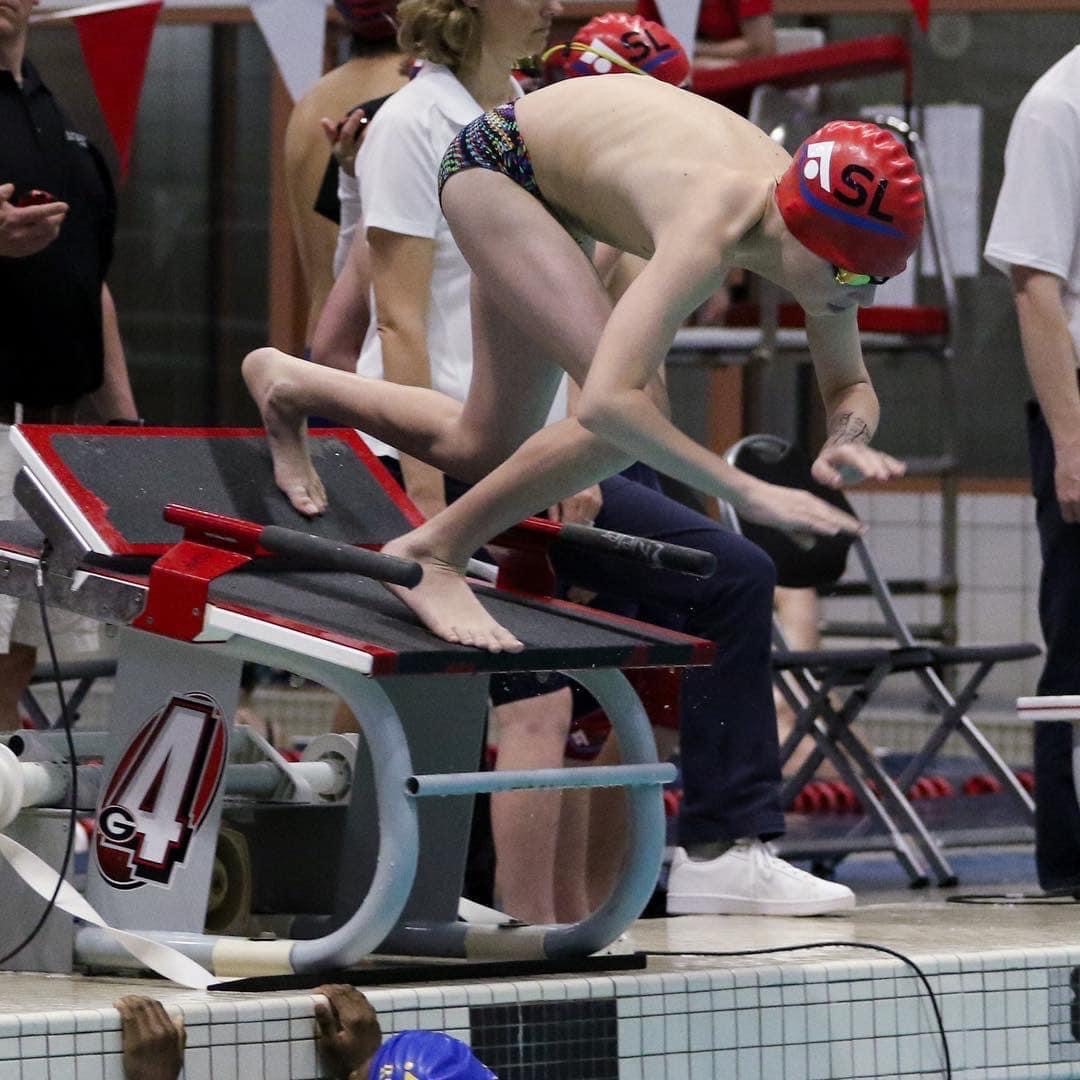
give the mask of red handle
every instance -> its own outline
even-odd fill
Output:
[[[265,553],[260,547],[260,540],[264,526],[252,522],[177,504],[168,504],[162,514],[166,522],[182,527],[185,531],[185,538],[194,541],[208,542],[213,546],[225,546],[252,555]]]

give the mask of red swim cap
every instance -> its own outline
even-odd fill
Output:
[[[776,187],[777,206],[789,230],[806,248],[841,269],[883,277],[899,275],[919,243],[925,217],[922,181],[914,162],[898,139],[875,124],[853,121],[833,121],[803,142]]]
[[[674,35],[663,26],[639,15],[616,13],[608,13],[593,18],[579,30],[571,41],[550,50],[544,56],[546,73],[550,81],[588,75],[628,72],[649,75],[676,86],[686,85],[690,75],[690,64],[682,45]]]
[[[397,30],[394,19],[398,0],[334,0],[335,6],[347,25],[351,33],[358,36],[367,42],[377,42],[390,39],[396,36]]]

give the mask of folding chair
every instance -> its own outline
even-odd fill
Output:
[[[79,717],[79,708],[97,680],[115,677],[117,665],[116,658],[106,657],[86,660],[68,660],[61,665],[59,675],[62,682],[76,681],[76,686],[67,691],[66,702],[69,718],[73,724]],[[35,729],[44,730],[59,727],[63,721],[61,716],[50,717],[34,692],[34,687],[46,686],[51,690],[55,683],[56,674],[49,662],[37,664],[32,676],[30,685],[22,694],[20,704]]]
[[[780,584],[828,592],[844,573],[848,549],[854,549],[885,629],[891,637],[890,646],[867,649],[825,649],[801,652],[788,651],[779,630],[774,661],[778,687],[796,713],[796,727],[781,749],[781,761],[786,761],[806,733],[814,737],[815,749],[783,789],[785,800],[795,796],[825,758],[835,765],[868,809],[868,822],[832,846],[839,853],[867,849],[869,823],[875,819],[884,829],[888,842],[917,883],[910,847],[898,841],[896,833],[909,833],[941,884],[954,883],[956,878],[938,843],[903,794],[925,773],[950,735],[960,735],[1019,805],[1026,823],[1034,818],[1032,797],[966,713],[984,680],[997,663],[1036,657],[1040,650],[1034,643],[978,645],[947,645],[919,643],[900,614],[890,590],[863,537],[820,538],[807,550],[779,531],[742,521],[729,506],[724,508],[731,526],[764,548],[776,562]],[[854,721],[888,675],[913,672],[926,691],[939,716],[938,723],[895,783],[889,778],[874,755],[851,729]],[[767,482],[808,490],[850,513],[854,512],[844,495],[814,482],[806,455],[776,436],[754,435],[741,440],[726,454],[729,463]],[[942,668],[975,667],[955,695],[942,678]],[[834,707],[829,695],[842,687],[848,690],[841,707]]]

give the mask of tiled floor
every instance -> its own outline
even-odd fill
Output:
[[[441,1028],[475,1045],[504,1080],[700,1080],[727,1077],[796,1080],[945,1075],[942,1036],[925,989],[912,969],[890,956],[856,946],[877,943],[905,954],[925,971],[941,1011],[955,1078],[1079,1076],[1080,912],[1075,904],[960,904],[947,902],[943,890],[907,891],[887,860],[859,860],[842,864],[850,880],[862,881],[860,906],[850,915],[816,919],[686,917],[635,923],[622,947],[679,956],[652,956],[644,973],[369,990],[387,1033],[412,1027]],[[187,991],[155,981],[0,974],[0,1080],[120,1080],[119,1023],[111,1004],[124,993],[151,993],[183,1013],[188,1031],[187,1080],[314,1080],[319,1074],[312,1034],[312,998],[304,991],[268,996]],[[994,862],[979,855],[985,873],[953,893],[1018,890],[1014,873],[993,881]],[[809,951],[718,958],[707,953],[782,947],[809,944]],[[1026,866],[1030,853],[1003,853],[1005,870]],[[826,946],[851,941],[856,948]]]

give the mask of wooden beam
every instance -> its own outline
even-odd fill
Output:
[[[775,13],[779,16],[877,15],[900,15],[911,14],[910,0],[775,0]],[[1038,14],[1043,13],[1080,12],[1080,0],[933,0],[933,13]],[[254,20],[247,5],[222,4],[208,7],[165,7],[159,17],[159,23],[169,25],[192,25],[249,23]],[[579,24],[598,14],[608,11],[634,11],[635,0],[567,0],[556,22],[561,25]],[[42,23],[42,29],[55,25],[62,25],[66,20]],[[337,13],[330,9],[328,18],[335,19]]]
[[[909,0],[775,0],[775,12],[777,16],[794,15],[820,16],[835,15],[853,15],[912,14],[912,9]],[[1080,12],[1080,0],[932,0],[932,15],[950,13],[1016,13],[1025,15],[1058,12]]]
[[[294,104],[277,69],[273,72],[270,103],[270,207],[268,289],[269,343],[292,355],[300,355],[304,349],[308,302],[301,265],[289,217],[284,172],[284,131]]]

